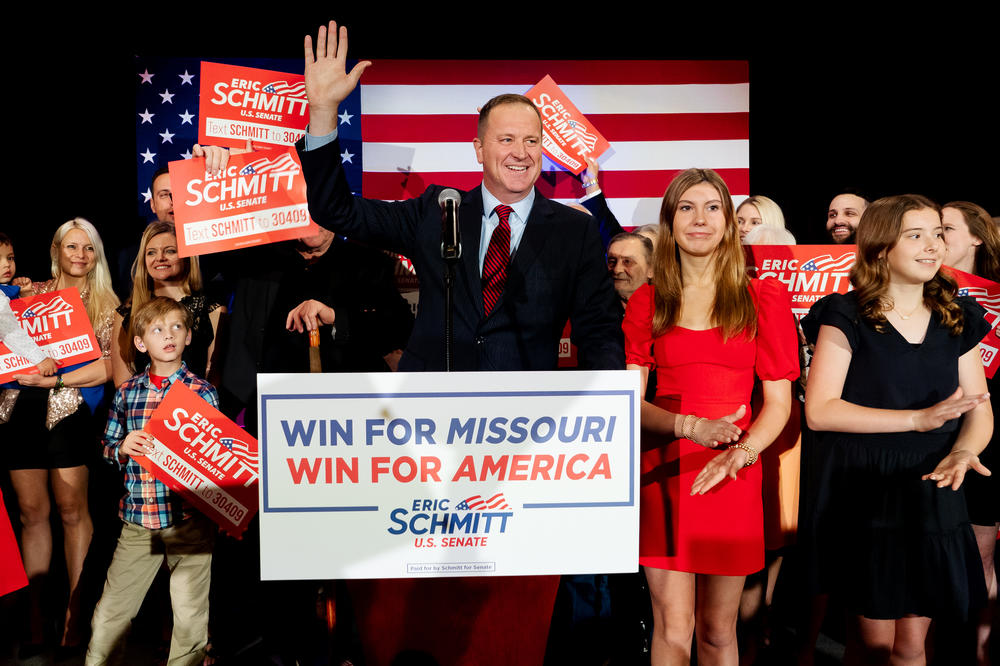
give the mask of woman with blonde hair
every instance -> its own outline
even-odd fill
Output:
[[[90,221],[77,217],[58,227],[50,248],[52,280],[33,284],[36,295],[74,287],[79,291],[102,353],[97,360],[63,368],[50,378],[39,374],[14,376],[21,388],[8,424],[0,426],[0,438],[11,445],[3,448],[21,513],[23,557],[31,592],[30,636],[27,653],[42,642],[41,599],[43,580],[49,569],[52,552],[49,486],[62,522],[70,599],[61,631],[60,645],[73,646],[79,643],[87,618],[77,617],[80,603],[78,585],[94,528],[88,511],[88,462],[95,457],[97,423],[93,417],[103,397],[105,385],[112,375],[110,361],[112,314],[119,301],[111,288],[111,279],[100,236]]]
[[[813,591],[839,594],[853,619],[844,663],[925,663],[925,638],[932,617],[966,618],[986,599],[982,570],[961,487],[969,472],[989,473],[977,457],[989,440],[993,421],[978,344],[988,330],[983,311],[972,299],[957,296],[956,283],[940,269],[945,250],[939,208],[919,194],[880,198],[864,211],[857,230],[857,258],[850,275],[854,291],[824,297],[801,322],[807,336],[816,346],[807,389],[805,414],[820,443],[803,473],[810,489],[808,519],[799,531]]]
[[[666,190],[661,207],[661,229],[655,251],[653,285],[642,285],[628,302],[624,323],[627,367],[642,372],[642,393],[650,370],[657,372],[656,401],[642,403],[643,452],[640,503],[640,563],[645,567],[654,613],[653,664],[689,662],[692,636],[696,637],[699,663],[737,663],[736,626],[739,603],[745,576],[764,567],[764,547],[759,452],[768,447],[787,422],[791,401],[790,381],[798,377],[797,339],[787,290],[777,281],[748,279],[730,193],[721,178],[712,170],[690,169],[678,175]],[[760,414],[750,415],[749,405],[755,376],[762,381],[764,399]]]
[[[114,382],[117,387],[133,375],[144,370],[150,359],[146,354],[137,350],[132,342],[136,332],[130,329],[130,313],[157,296],[175,298],[192,313],[192,342],[185,349],[183,358],[192,372],[218,386],[217,331],[225,308],[209,300],[202,292],[202,279],[198,257],[178,258],[175,225],[171,222],[152,222],[143,233],[138,254],[132,266],[133,286],[129,300],[115,311],[112,341],[112,357]]]
[[[736,212],[740,241],[744,242],[747,234],[757,226],[765,226],[785,229],[785,220],[781,208],[771,199],[762,195],[756,195],[748,198],[741,203]]]
[[[942,219],[946,248],[944,262],[948,266],[1000,283],[1000,233],[987,211],[976,204],[965,201],[953,201],[942,206]],[[972,475],[966,480],[965,490],[970,519],[977,542],[986,580],[989,602],[980,617],[977,633],[977,659],[980,664],[988,664],[990,638],[998,592],[998,585],[994,562],[998,531],[1000,527],[1000,473],[990,476]],[[1000,435],[995,427],[990,443],[981,455],[982,462],[987,468],[1000,472]],[[998,410],[997,394],[1000,390],[995,376],[986,380],[994,416]],[[997,327],[990,338],[995,341],[992,346],[1000,346]]]

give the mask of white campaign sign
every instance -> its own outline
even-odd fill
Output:
[[[259,374],[261,579],[397,578],[422,576],[527,575],[637,571],[638,556],[639,379],[637,371],[564,372],[305,374]]]

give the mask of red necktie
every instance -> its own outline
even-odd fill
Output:
[[[510,235],[509,216],[513,209],[509,206],[501,204],[494,209],[499,219],[499,224],[492,234],[485,257],[482,278],[484,313],[488,316],[496,304],[504,288],[507,267],[510,256]]]

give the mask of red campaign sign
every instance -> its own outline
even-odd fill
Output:
[[[608,142],[570,100],[549,75],[546,76],[525,94],[536,105],[542,118],[543,133],[542,146],[545,153],[555,162],[573,173],[577,176],[587,168],[584,156],[596,158],[603,154],[610,146]]]
[[[199,111],[199,143],[231,147],[244,147],[248,139],[261,146],[290,146],[303,136],[309,119],[308,106],[303,75],[207,62],[202,62]]]
[[[182,257],[212,253],[318,234],[320,229],[309,217],[306,196],[306,186],[297,152],[293,149],[262,151],[232,155],[225,172],[215,176],[205,173],[205,158],[175,161],[168,164],[173,187],[175,219],[181,231],[178,235],[178,254]]]
[[[49,357],[60,362],[63,367],[95,359],[102,354],[78,291],[75,287],[44,294],[11,300],[10,304],[22,328],[27,332]],[[15,354],[4,344],[0,342],[0,383],[11,381],[14,374],[32,374],[37,372],[36,367],[25,358]]]
[[[850,290],[849,272],[855,260],[856,252],[854,245],[745,245],[744,249],[750,276],[758,278],[773,277],[784,283],[791,296],[792,310],[797,320],[802,318],[816,301],[831,293],[845,293]]]
[[[960,296],[972,296],[986,311],[986,320],[990,325],[991,329],[980,343],[980,350],[987,378],[993,378],[1000,366],[1000,362],[997,358],[997,353],[1000,348],[1000,297],[1000,284],[947,266],[945,270],[951,274],[958,283]]]
[[[181,382],[174,382],[144,429],[153,436],[154,453],[133,458],[157,479],[179,494],[220,526],[221,530],[239,539],[258,510],[258,444],[256,440]]]
[[[568,320],[565,325],[559,342],[558,365],[559,368],[578,368],[577,347],[571,341],[571,325]]]

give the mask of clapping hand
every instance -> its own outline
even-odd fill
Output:
[[[706,493],[727,477],[735,480],[740,469],[744,467],[748,459],[748,452],[742,448],[732,447],[719,454],[709,461],[693,481],[690,494],[693,495]]]
[[[951,452],[940,461],[932,473],[921,476],[922,480],[935,481],[938,488],[950,486],[952,490],[957,490],[961,485],[967,472],[971,469],[985,476],[991,476],[991,471],[984,466],[976,455],[966,450],[959,449]]]
[[[960,386],[951,396],[927,408],[915,411],[912,418],[913,430],[920,432],[925,432],[937,429],[948,421],[958,418],[989,399],[989,393],[965,396],[963,390]]]
[[[736,412],[718,419],[712,420],[705,419],[696,423],[693,429],[694,436],[691,440],[698,444],[711,448],[723,444],[728,444],[738,440],[743,430],[733,424],[746,414],[746,405],[741,405]]]

